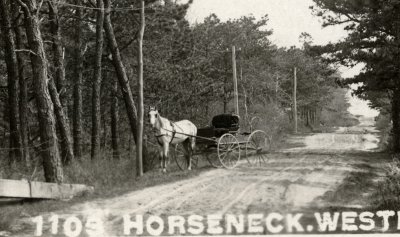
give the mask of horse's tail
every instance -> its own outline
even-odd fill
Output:
[[[191,142],[191,148],[193,152],[195,149],[196,142],[197,128],[193,123],[193,132],[192,136],[193,135],[190,140]]]
[[[195,149],[196,141],[196,137],[193,137],[190,139],[191,143],[191,148],[193,152]]]

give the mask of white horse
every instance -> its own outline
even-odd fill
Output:
[[[181,143],[183,144],[184,154],[188,164],[188,170],[191,170],[191,156],[193,151],[195,147],[195,137],[197,133],[197,127],[193,123],[188,120],[183,120],[176,122],[172,122],[169,120],[160,116],[158,111],[154,107],[150,107],[150,111],[149,114],[150,118],[150,122],[152,126],[155,131],[155,136],[159,144],[163,148],[160,152],[161,160],[161,168],[164,173],[166,172],[168,157],[169,149],[169,145],[173,145]]]

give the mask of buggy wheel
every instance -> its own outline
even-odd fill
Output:
[[[180,170],[186,170],[188,169],[188,165],[187,161],[185,157],[185,154],[183,146],[181,143],[174,145],[173,156],[175,161]],[[192,169],[197,168],[199,155],[198,157],[198,155],[191,154],[193,155],[191,157]]]
[[[246,143],[246,158],[250,164],[251,163],[250,158],[255,164],[257,163],[261,164],[261,162],[265,162],[265,156],[270,150],[270,141],[267,135],[264,131],[260,130],[256,130],[250,134]]]
[[[194,169],[198,168],[199,164],[199,159],[200,155],[192,154],[191,157],[191,161],[192,169]]]
[[[205,155],[209,164],[213,167],[215,168],[219,168],[223,167],[218,157],[218,153],[217,155],[215,152],[210,152]]]
[[[235,168],[238,163],[240,159],[240,145],[236,137],[229,133],[225,134],[219,138],[218,143],[217,149],[218,155],[219,160],[222,165],[223,166],[228,169],[231,169]]]

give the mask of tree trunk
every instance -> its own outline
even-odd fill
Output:
[[[117,76],[120,87],[123,95],[124,101],[125,106],[128,117],[131,130],[134,139],[136,144],[136,138],[137,130],[136,123],[137,117],[135,104],[133,98],[132,92],[129,84],[129,80],[124,66],[122,60],[116,39],[114,33],[110,15],[111,11],[111,7],[110,0],[104,0],[106,10],[105,17],[105,22],[104,26],[106,35],[110,50],[112,54],[112,59],[113,63]],[[143,144],[143,151],[144,159],[143,157],[144,167],[147,167],[146,162],[148,161],[147,156],[147,148],[145,144]]]
[[[82,90],[83,66],[82,38],[81,37],[82,31],[82,23],[81,19],[82,15],[82,11],[80,7],[75,8],[75,15],[76,19],[75,26],[75,64],[76,62],[75,69],[73,92],[74,101],[73,102],[73,148],[74,154],[77,159],[81,159],[82,155],[81,137],[82,135]],[[75,5],[80,5],[81,0],[75,0]]]
[[[102,133],[101,148],[102,150],[106,150],[107,148],[107,137],[108,133],[106,117],[106,109],[104,108],[102,108],[101,117],[102,127]]]
[[[297,109],[297,69],[295,66],[294,70],[293,87],[293,111],[294,129],[294,130],[295,135],[298,131],[298,126]]]
[[[120,158],[119,149],[119,145],[118,124],[119,117],[118,98],[118,83],[116,79],[113,83],[113,88],[111,104],[111,141],[113,153],[113,158],[119,159]]]
[[[55,75],[54,77],[57,90],[60,95],[60,100],[63,106],[65,106],[64,99],[62,95],[62,90],[64,85],[65,77],[64,61],[63,52],[63,48],[61,42],[61,36],[59,22],[58,9],[56,5],[50,1],[48,2],[49,8],[49,13],[50,29],[52,36],[52,44],[54,57],[53,64],[54,62]]]
[[[36,15],[38,11],[36,1],[30,0],[18,0],[24,11],[26,32],[29,45],[32,68],[33,75],[32,73],[36,101],[38,109],[39,125],[39,131],[41,146],[40,148],[43,161],[44,174],[46,182],[55,182],[59,183],[63,181],[63,173],[57,142],[53,105],[48,88],[48,71],[47,62],[40,30],[38,14]]]
[[[64,112],[54,80],[50,80],[49,83],[49,90],[52,101],[54,105],[54,110],[61,137],[61,146],[63,150],[62,163],[66,164],[70,163],[74,158],[73,150],[70,132],[69,125],[67,121],[67,117]]]
[[[395,89],[393,93],[392,102],[392,112],[391,110],[392,116],[392,122],[393,126],[392,130],[393,146],[393,151],[396,152],[400,152],[400,89]]]
[[[61,138],[61,142],[62,162],[66,164],[70,163],[74,158],[73,149],[71,140],[71,136],[67,117],[64,111],[61,93],[65,78],[64,64],[63,53],[63,49],[61,43],[61,39],[58,21],[58,11],[57,6],[54,6],[52,2],[48,2],[49,8],[49,18],[51,23],[50,26],[52,36],[53,48],[53,61],[55,70],[55,74],[53,79],[49,83],[49,90],[50,94],[54,107],[56,117],[57,125]]]
[[[137,133],[136,124],[136,109],[131,89],[129,84],[129,80],[127,75],[126,70],[121,57],[117,42],[115,37],[110,15],[111,11],[110,0],[105,0],[104,2],[106,7],[105,22],[104,27],[105,25],[105,30],[110,50],[112,54],[112,60],[117,76],[118,80],[123,96],[128,117],[131,129],[133,136],[136,141],[136,131]]]
[[[138,127],[137,136],[137,147],[136,152],[137,158],[136,156],[137,177],[143,176],[143,150],[142,152],[143,144],[143,130],[144,125],[143,120],[144,120],[143,89],[143,39],[145,27],[145,19],[144,0],[140,1],[141,8],[140,13],[141,11],[140,18],[140,28],[137,41],[138,41],[138,48],[137,59],[139,67],[138,70],[138,110],[137,129]]]
[[[100,123],[101,125],[100,117],[100,105],[101,107],[100,101],[101,83],[102,75],[101,71],[103,47],[103,33],[104,11],[104,7],[103,0],[97,0],[97,5],[96,5],[99,10],[97,10],[96,31],[96,54],[95,61],[94,74],[92,88],[92,118],[91,151],[91,158],[94,159],[98,157],[100,152]]]
[[[15,51],[15,44],[11,26],[11,21],[10,10],[7,5],[6,0],[0,0],[0,11],[1,31],[3,35],[4,43],[5,58],[7,70],[8,98],[8,113],[9,117],[10,137],[9,143],[10,145],[10,162],[14,162],[16,159],[21,160],[21,146],[20,137],[18,129],[18,102],[17,85],[19,77],[18,74],[18,66],[17,57]]]
[[[18,53],[17,54],[18,67],[19,77],[19,115],[20,131],[22,147],[22,154],[27,166],[30,166],[31,161],[29,151],[29,136],[28,129],[29,125],[28,114],[28,93],[27,80],[25,70],[25,60],[24,56],[22,52]],[[20,26],[21,22],[20,17],[16,15],[16,20],[14,24],[14,29],[16,41],[16,49],[23,49],[23,43],[22,36],[23,34]],[[19,12],[19,7],[16,2],[12,5],[17,9],[14,9],[15,13]]]

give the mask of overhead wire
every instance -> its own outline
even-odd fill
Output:
[[[108,10],[105,8],[90,7],[86,6],[73,4],[70,3],[57,1],[53,0],[48,0],[51,2],[55,4],[62,5],[62,6],[66,6],[70,7],[79,8],[91,10]],[[111,8],[111,11],[137,11],[142,9],[140,8],[135,8],[132,6],[128,7],[114,8]],[[146,7],[145,5],[145,9],[148,9],[152,7]]]

